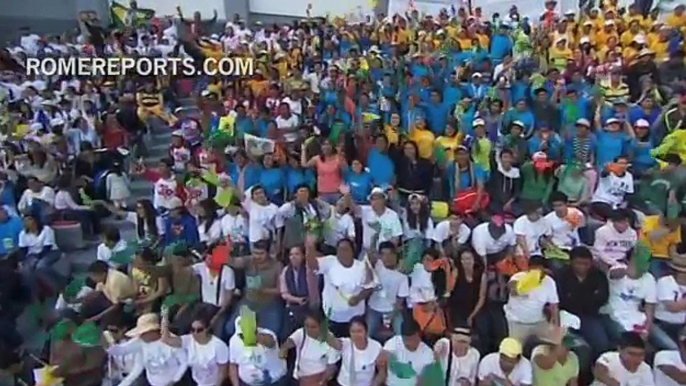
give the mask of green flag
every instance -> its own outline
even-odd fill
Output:
[[[435,361],[430,364],[424,367],[421,372],[419,378],[419,384],[424,385],[446,385],[445,374],[439,362]]]
[[[394,374],[397,378],[402,379],[411,379],[417,375],[416,372],[410,363],[404,363],[399,361],[396,354],[391,354],[389,357],[388,366],[388,370]]]
[[[75,276],[71,281],[65,288],[63,292],[65,298],[72,299],[76,298],[76,297],[81,290],[86,284],[86,278],[83,276]]]
[[[64,340],[73,329],[76,328],[76,324],[72,320],[64,319],[59,322],[50,329],[50,335],[51,339],[56,340]]]
[[[240,319],[239,324],[242,338],[243,342],[246,347],[257,347],[257,328],[256,313],[246,306],[242,306],[240,310]]]
[[[136,253],[138,249],[138,244],[135,242],[131,242],[127,244],[125,249],[113,253],[109,260],[116,264],[125,265],[130,264],[134,260]]]
[[[151,9],[139,9],[131,10],[123,5],[116,2],[111,2],[110,11],[112,22],[115,28],[121,28],[126,27],[127,12],[132,11],[132,23],[131,23],[134,28],[145,24],[155,16],[155,11]]]
[[[421,262],[423,256],[424,250],[424,243],[422,239],[418,238],[414,238],[409,240],[403,244],[402,252],[401,271],[407,273],[411,273],[414,268],[415,264]]]
[[[79,190],[79,195],[83,205],[90,206],[92,205],[93,201],[86,193],[84,189],[82,188],[80,189]]]
[[[169,308],[177,305],[182,306],[188,304],[190,304],[199,299],[199,296],[196,294],[187,294],[173,293],[168,295],[163,302],[163,306]]]

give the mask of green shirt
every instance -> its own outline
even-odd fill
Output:
[[[532,163],[527,161],[520,169],[523,184],[520,198],[533,201],[543,201],[547,199],[547,195],[550,193],[549,190],[552,185],[552,173],[547,173],[542,175],[536,172]]]
[[[567,361],[563,364],[556,362],[552,369],[544,370],[538,367],[534,360],[536,355],[544,353],[549,348],[545,345],[539,345],[532,351],[531,362],[533,369],[533,386],[566,386],[571,379],[578,377],[579,369],[578,357],[570,350],[567,355]]]

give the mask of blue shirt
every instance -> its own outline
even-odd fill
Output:
[[[625,154],[630,140],[626,133],[622,132],[609,132],[605,130],[598,130],[596,141],[595,157],[597,166],[602,168],[609,163],[614,162],[615,158]]]
[[[194,217],[189,215],[185,215],[179,219],[175,219],[169,216],[165,217],[165,224],[164,245],[167,246],[179,242],[183,242],[190,246],[196,246],[200,243],[197,223]]]
[[[0,256],[3,256],[18,248],[18,241],[19,235],[23,229],[23,221],[18,217],[9,215],[5,222],[0,223]]]
[[[259,179],[259,183],[264,189],[266,194],[270,201],[277,205],[283,204],[284,198],[284,191],[286,187],[286,181],[284,173],[282,169],[274,167],[270,168],[262,168]]]
[[[355,203],[366,203],[373,187],[373,180],[371,175],[369,172],[363,171],[360,173],[356,173],[349,169],[345,175],[345,180],[349,187],[353,199]]]
[[[376,148],[372,148],[369,153],[367,162],[370,175],[375,186],[390,186],[395,176],[395,166],[388,154],[381,154]]]

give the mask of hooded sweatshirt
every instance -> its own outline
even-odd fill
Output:
[[[514,197],[518,197],[521,191],[522,185],[522,181],[520,177],[520,169],[513,167],[506,171],[499,162],[497,165],[497,170],[493,172],[487,184],[487,190],[490,194],[491,202],[498,207],[502,206]]]

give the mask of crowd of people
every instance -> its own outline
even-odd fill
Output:
[[[406,15],[310,18],[288,25],[247,25],[239,17],[222,28],[199,14],[142,20],[132,0],[124,28],[106,28],[91,14],[81,15],[78,31],[61,36],[39,36],[28,31],[3,53],[0,86],[2,143],[0,181],[0,368],[18,384],[81,386],[108,385],[291,385],[388,386],[445,384],[451,386],[686,386],[686,241],[683,237],[686,196],[686,6],[678,5],[667,14],[633,5],[620,9],[613,0],[561,15],[554,0],[548,0],[540,17],[521,16],[514,5],[507,15],[485,16],[480,8],[444,10],[436,16],[409,10]],[[97,56],[254,57],[256,71],[252,77],[182,76],[27,77],[20,70],[27,57]],[[57,297],[54,312],[35,316],[51,336],[42,353],[28,353],[16,328],[17,317]],[[55,267],[81,243],[95,254],[86,271],[63,272]],[[149,135],[172,133],[167,156],[150,161]],[[147,197],[135,197],[133,183],[148,180],[153,186]],[[104,226],[108,216],[134,225],[131,238],[122,226]]]

